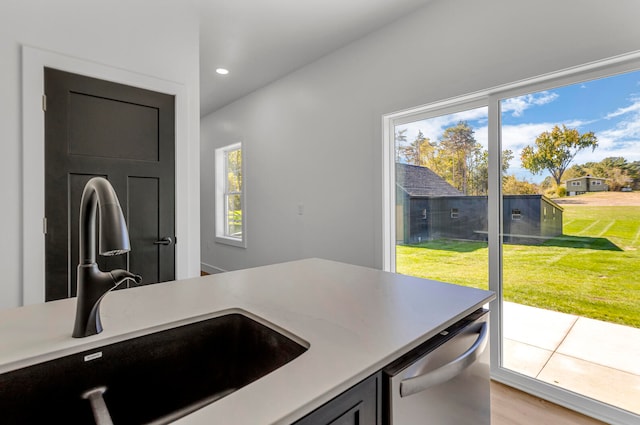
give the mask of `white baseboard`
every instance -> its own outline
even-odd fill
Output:
[[[226,272],[228,271],[215,266],[213,266],[205,263],[201,263],[201,270],[209,274],[216,274]]]

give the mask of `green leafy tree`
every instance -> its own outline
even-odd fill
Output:
[[[242,152],[240,148],[227,153],[226,159],[227,179],[226,183],[228,192],[227,199],[228,215],[227,219],[228,231],[229,234],[240,234],[242,227],[242,211],[241,194],[243,181],[242,170]]]
[[[638,177],[637,170],[634,170],[624,157],[607,157],[598,164],[601,168],[603,175],[607,178],[607,182],[610,190],[619,190],[626,186],[628,186],[633,183],[634,179]]]
[[[550,132],[544,132],[537,137],[533,146],[528,146],[523,149],[521,156],[522,166],[530,171],[534,174],[538,174],[545,170],[549,171],[558,187],[561,182],[562,176],[577,153],[587,148],[595,149],[598,144],[597,139],[593,132],[588,132],[581,135],[577,130],[567,128],[564,124],[561,128],[556,125]]]

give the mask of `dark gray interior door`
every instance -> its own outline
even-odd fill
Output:
[[[98,264],[103,271],[119,267],[143,276],[142,285],[175,279],[175,119],[174,96],[163,94],[52,69],[45,68],[46,111],[45,116],[45,211],[47,223],[45,242],[45,296],[47,301],[76,296],[76,268],[78,264],[78,223],[80,199],[85,183],[94,176],[102,176],[108,179],[116,191],[127,222],[132,249],[129,254],[112,257],[99,257]]]

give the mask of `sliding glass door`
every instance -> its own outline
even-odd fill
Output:
[[[640,420],[640,369],[637,359],[640,348],[640,285],[636,276],[640,258],[640,65],[638,58],[620,58],[448,101],[385,116],[385,268],[395,272],[496,291],[498,298],[492,305],[492,375],[495,379],[608,422],[627,424]]]

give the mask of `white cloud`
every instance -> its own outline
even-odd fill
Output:
[[[547,91],[534,93],[507,99],[501,102],[501,110],[504,112],[512,112],[512,116],[517,117],[522,116],[525,110],[533,106],[537,106],[546,104],[552,102],[560,96],[556,93]]]
[[[484,107],[476,108],[477,109],[468,110],[452,114],[447,116],[450,123],[456,124],[460,121],[465,121],[488,120],[488,108]]]
[[[582,151],[576,155],[571,165],[578,164],[582,164],[588,162],[599,162],[608,157],[623,157],[629,162],[640,161],[640,139],[621,143],[603,145],[600,142],[598,147],[593,152],[590,149]]]
[[[640,112],[640,98],[631,98],[633,103],[629,106],[623,108],[619,108],[615,111],[610,113],[605,116],[605,119],[609,119],[621,116],[630,113],[636,112]]]
[[[553,128],[554,124],[550,123],[537,123],[533,124],[504,125],[502,128],[502,148],[512,150],[517,156],[519,159],[520,152],[525,146],[532,145],[540,134]]]
[[[621,156],[625,158],[629,161],[636,161],[640,160],[640,107],[635,105],[640,105],[640,98],[632,105],[626,108],[620,108],[617,112],[625,110],[616,116],[632,113],[626,119],[618,121],[613,128],[608,129],[595,133],[598,140],[598,147],[595,153],[598,157],[597,161],[610,156]]]

